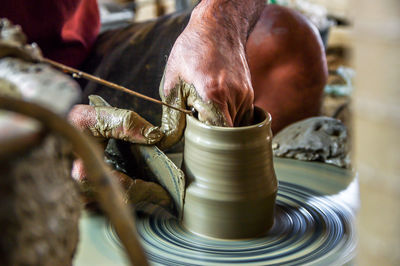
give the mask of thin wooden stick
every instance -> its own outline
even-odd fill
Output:
[[[42,58],[41,62],[49,64],[56,68],[60,69],[64,72],[69,73],[75,78],[83,78],[97,83],[117,90],[124,92],[155,103],[163,105],[186,114],[192,114],[192,111],[179,108],[161,101],[142,94],[128,89],[127,88],[100,78],[81,71],[79,70],[65,65],[46,58]]]

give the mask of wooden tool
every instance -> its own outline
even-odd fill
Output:
[[[182,112],[186,114],[192,114],[193,111],[180,108],[150,97],[134,91],[130,90],[125,87],[119,85],[100,78],[71,67],[65,65],[46,58],[42,58],[41,62],[46,63],[63,71],[70,74],[75,78],[83,78],[97,83],[117,90],[130,94],[149,101],[159,104],[164,105],[175,110]]]

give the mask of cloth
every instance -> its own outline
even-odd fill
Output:
[[[167,59],[175,41],[183,30],[188,22],[190,17],[190,10],[183,13],[176,13],[161,17],[156,20],[152,20],[144,22],[136,23],[116,29],[100,34],[92,50],[91,54],[81,69],[86,72],[90,73],[121,85],[138,92],[160,100],[159,90],[159,86]],[[160,105],[153,103],[125,93],[108,88],[93,82],[89,82],[84,88],[83,101],[87,100],[89,95],[95,94],[104,98],[114,107],[133,110],[148,121],[154,125],[160,125],[162,111]]]
[[[75,67],[80,65],[84,61],[96,39],[100,29],[100,19],[97,0],[7,0],[3,0],[1,4],[0,13],[0,17],[6,17],[12,22],[21,26],[28,38],[28,42],[35,42],[39,45],[43,52],[44,56],[64,64]]]

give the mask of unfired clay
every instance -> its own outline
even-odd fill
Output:
[[[265,114],[261,109],[255,108],[255,121],[259,122],[251,126],[233,128],[208,126],[191,116],[187,116],[187,125],[185,135],[184,161],[183,165],[189,184],[186,191],[183,220],[183,225],[191,231],[199,234],[213,237],[230,239],[255,237],[266,233],[273,223],[275,199],[277,188],[277,181],[273,167],[271,143],[272,135],[270,127],[271,119],[269,114]]]
[[[314,161],[320,161],[345,168],[350,168],[350,160],[348,142],[347,129],[345,125],[336,119],[328,117],[314,117],[312,118],[306,119],[293,124],[285,128],[274,137],[272,146],[273,148],[274,156],[299,159],[299,160]]]

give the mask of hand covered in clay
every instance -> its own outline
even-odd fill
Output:
[[[100,96],[94,95],[89,96],[90,105],[75,105],[72,109],[68,116],[68,121],[80,130],[92,135],[105,144],[106,144],[108,139],[113,138],[139,144],[156,144],[163,136],[163,135],[159,127],[154,126],[133,111],[129,110],[115,108],[111,106],[103,99]],[[77,180],[83,180],[85,177],[85,173],[82,162],[78,159],[74,163],[72,171],[73,178]]]
[[[249,33],[257,20],[265,1],[215,1],[201,1],[193,11],[188,25],[176,41],[169,57],[160,87],[160,94],[163,101],[182,108],[193,108],[197,111],[199,120],[207,124],[221,126],[234,126],[245,125],[251,122],[254,96],[249,69],[246,61],[245,44]],[[184,114],[163,106],[162,129],[165,135],[160,144],[161,148],[165,148],[171,146],[181,138],[185,125],[185,119]]]
[[[144,181],[140,179],[135,179],[135,180],[123,173],[115,170],[110,173],[116,178],[117,178],[123,189],[124,193],[124,202],[128,204],[137,204],[141,202],[145,202],[155,204],[163,207],[167,209],[171,209],[173,205],[171,197],[165,189],[157,183]],[[83,198],[86,205],[91,204],[97,202],[97,198],[95,189],[91,183],[87,180],[83,180],[79,184],[81,188]]]
[[[115,108],[111,106],[103,99],[99,96],[89,95],[90,105],[75,105],[69,114],[69,121],[75,126],[83,131],[86,131],[94,136],[107,139],[112,138],[123,140],[133,143],[146,144],[154,144],[162,138],[162,133],[158,127],[154,126],[133,111],[124,109]]]

